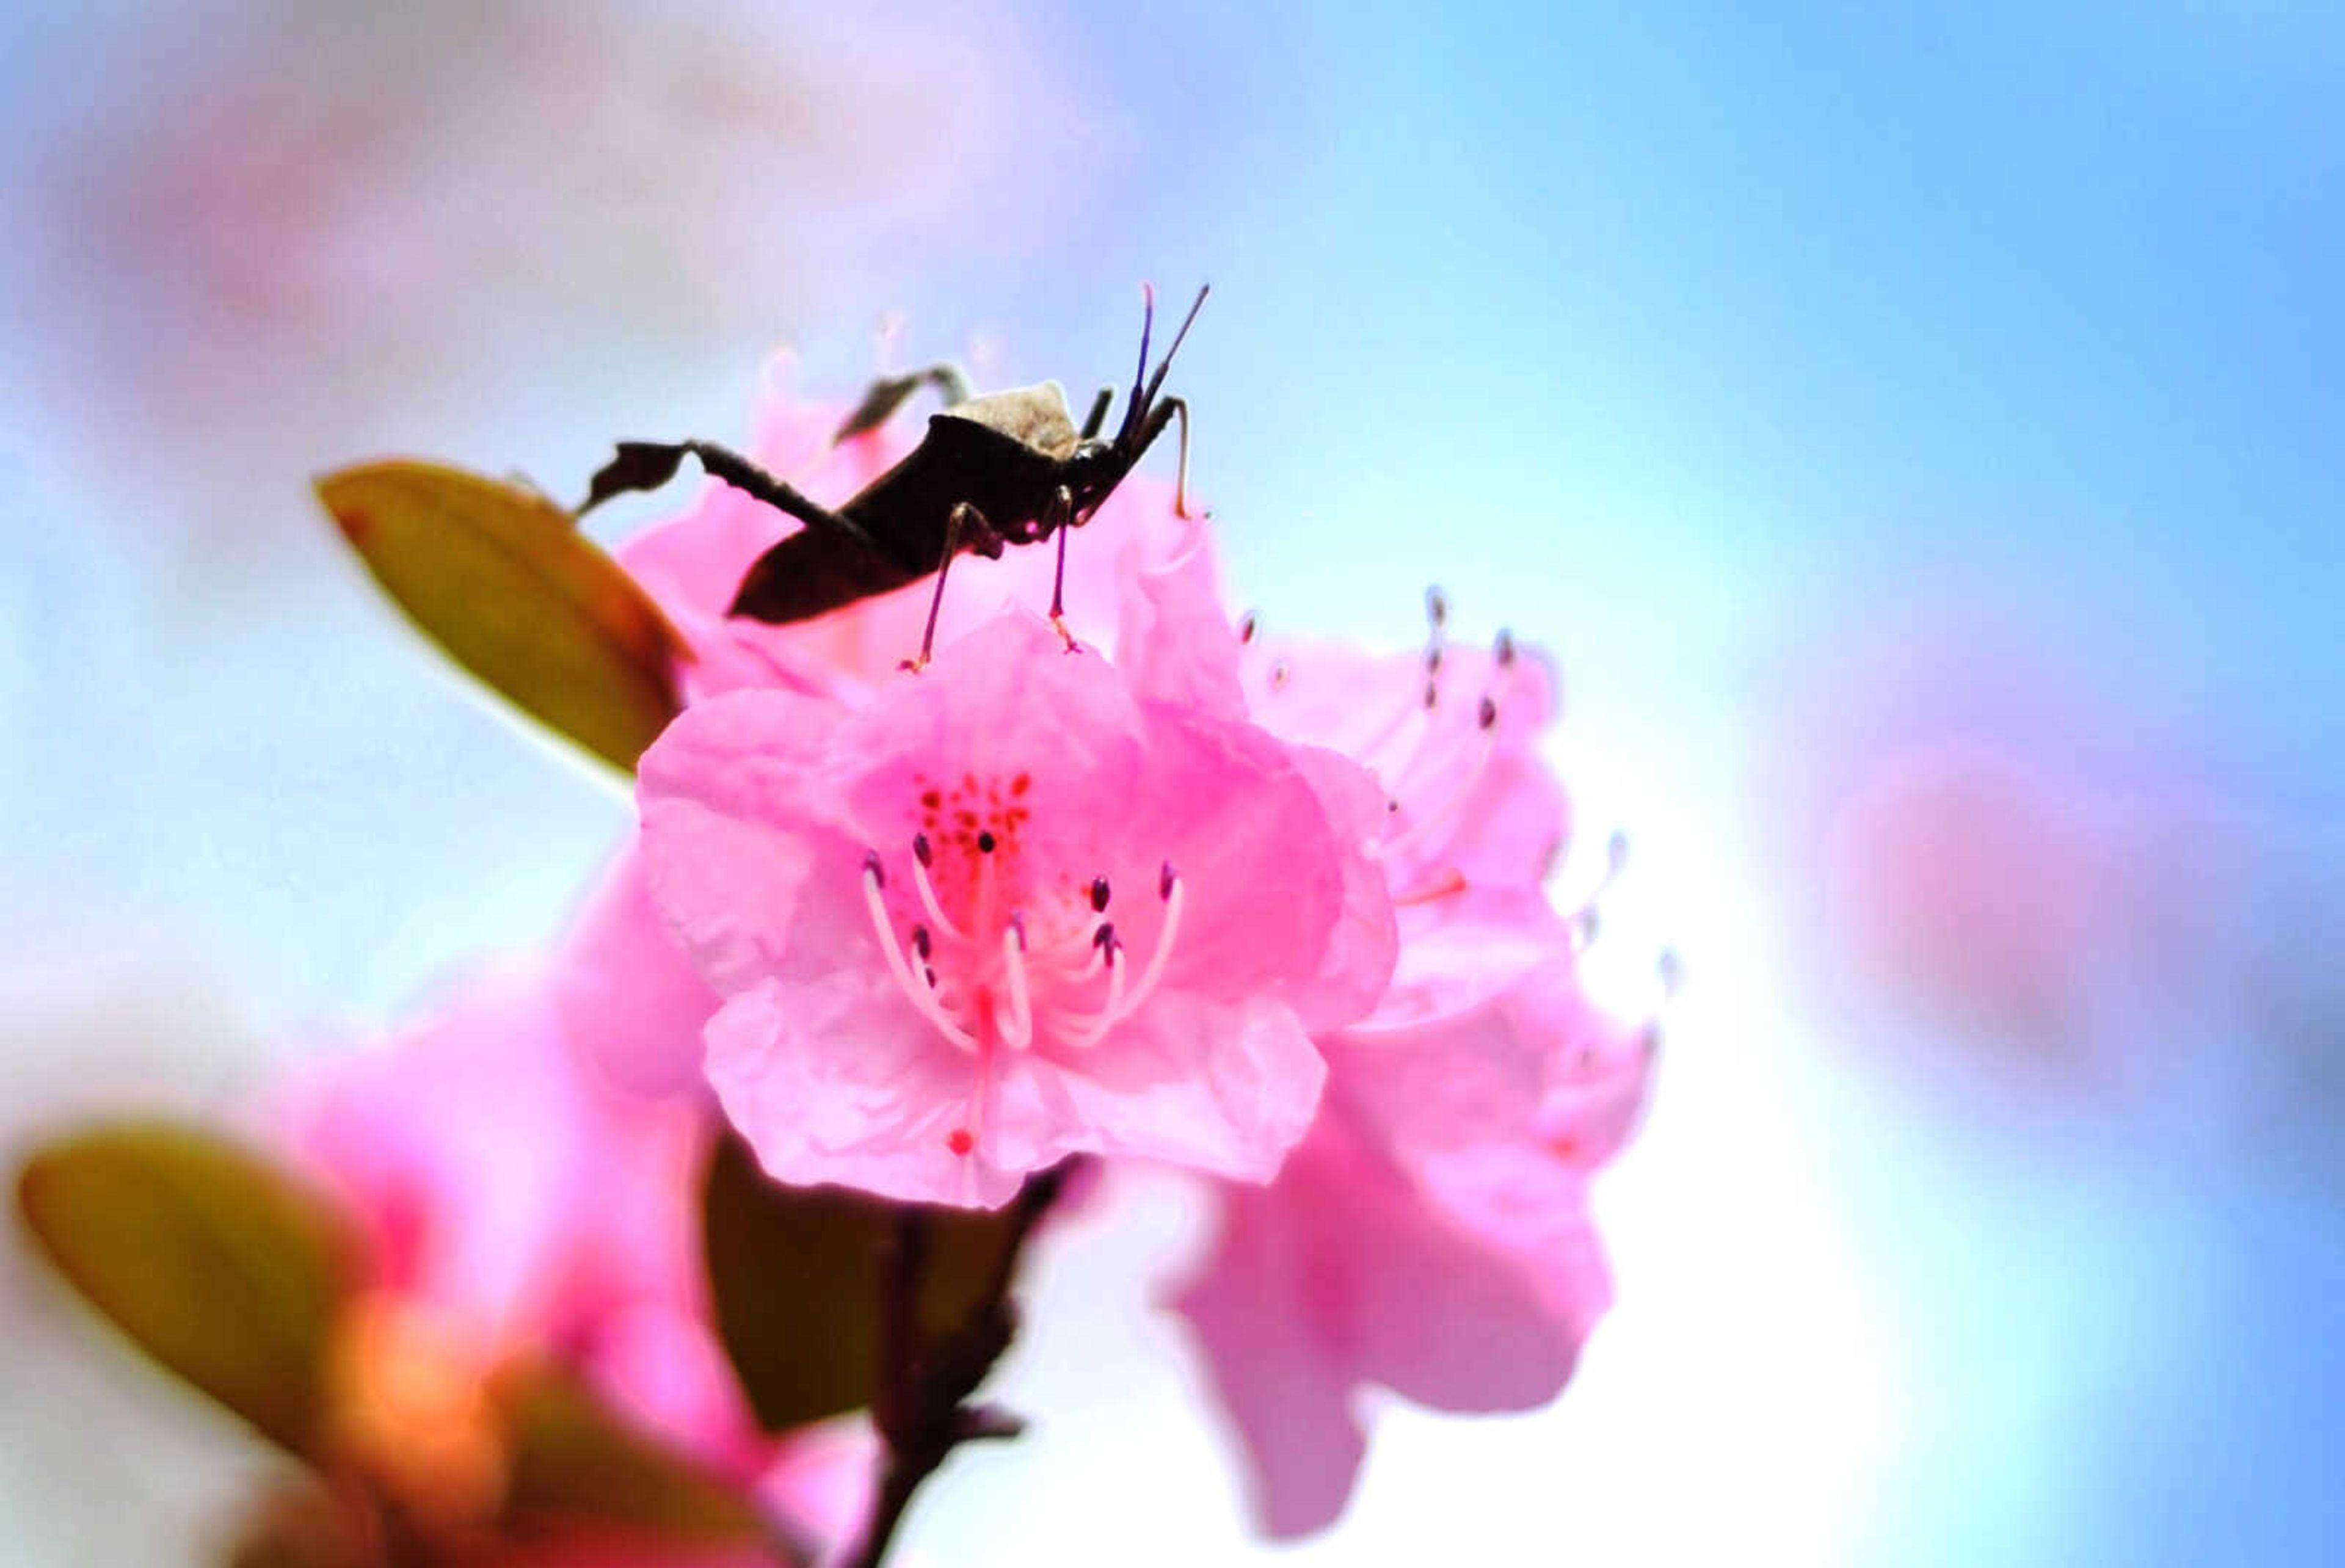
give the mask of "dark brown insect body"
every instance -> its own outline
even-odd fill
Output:
[[[1186,476],[1186,404],[1159,395],[1166,369],[1207,293],[1203,288],[1153,376],[1147,374],[1148,327],[1143,324],[1140,364],[1122,420],[1112,437],[1099,434],[1113,400],[1112,389],[1101,389],[1080,429],[1073,420],[1055,382],[974,397],[958,397],[959,378],[942,370],[881,382],[842,427],[841,437],[877,426],[925,380],[934,380],[953,401],[930,418],[927,433],[912,451],[833,511],[735,453],[708,442],[622,443],[614,460],[595,475],[581,513],[614,495],[665,484],[688,452],[713,476],[772,505],[806,524],[757,559],[740,584],[730,612],[779,624],[806,620],[939,573],[962,549],[997,558],[1007,544],[1030,544],[1059,535],[1062,567],[1066,531],[1087,522],[1176,416],[1182,420],[1183,471]]]

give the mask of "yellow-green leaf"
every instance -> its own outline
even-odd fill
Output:
[[[712,1543],[752,1539],[765,1533],[764,1520],[752,1502],[695,1462],[624,1422],[574,1380],[549,1365],[524,1363],[502,1373],[494,1389],[511,1444],[506,1526],[523,1534],[603,1528],[673,1542]]]
[[[890,1240],[902,1207],[838,1188],[788,1188],[769,1180],[737,1134],[720,1139],[707,1175],[704,1204],[706,1255],[720,1338],[761,1425],[775,1432],[863,1407],[871,1401],[877,1369],[880,1249]],[[1017,1222],[1009,1213],[928,1207],[929,1247],[919,1306],[920,1327],[932,1335],[956,1329],[984,1297]]]
[[[320,499],[379,582],[411,621],[464,667],[531,715],[622,769],[632,769],[638,756],[679,709],[674,668],[685,644],[652,600],[607,554],[577,531],[573,516],[533,491],[444,466],[413,460],[390,460],[342,469],[315,481]]]
[[[293,1452],[310,1453],[320,1427],[327,1344],[352,1279],[352,1248],[334,1210],[245,1148],[211,1133],[167,1123],[132,1123],[103,1127],[49,1144],[35,1153],[18,1175],[17,1199],[25,1221],[62,1275],[148,1354]]]

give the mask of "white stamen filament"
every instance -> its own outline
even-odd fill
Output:
[[[919,1012],[956,1045],[971,1052],[978,1048],[978,1041],[949,1017],[935,991],[916,982],[903,952],[895,936],[881,892],[881,875],[876,865],[867,865],[862,876],[865,899],[883,956],[900,989]]]
[[[943,912],[921,856],[916,853],[912,864],[912,875],[920,901],[927,915],[940,934],[957,941],[967,941],[968,937]]]
[[[1492,730],[1477,730],[1477,752],[1462,780],[1436,807],[1420,814],[1409,812],[1407,825],[1383,842],[1380,851],[1387,856],[1406,854],[1423,846],[1436,832],[1447,826],[1470,799],[1485,775],[1497,748]]]
[[[1389,766],[1405,774],[1421,753],[1431,728],[1431,712],[1424,703],[1422,691],[1412,690],[1405,705],[1388,718],[1350,753],[1364,765],[1382,777]],[[1413,720],[1419,733],[1409,733]]]
[[[1110,975],[1109,991],[1100,1011],[1088,1017],[1069,1020],[1076,1029],[1064,1037],[1070,1048],[1088,1049],[1140,1007],[1161,981],[1175,943],[1185,899],[1185,880],[1173,877],[1165,899],[1165,915],[1152,955],[1139,979],[1126,989],[1125,977],[1126,965],[1116,953],[1106,956]]]
[[[1081,1050],[1095,1046],[1118,1019],[1125,989],[1125,976],[1128,966],[1119,956],[1120,947],[1109,944],[1101,949],[1110,981],[1105,999],[1099,1012],[1088,1015],[1074,1015],[1063,1021],[1070,1027],[1062,1035],[1063,1041],[1071,1048]]]
[[[1033,1013],[1026,967],[1022,932],[1015,924],[1004,931],[1001,944],[1010,1012],[1003,1039],[1014,1049],[1026,1050],[1033,1040]]]
[[[1067,984],[1078,984],[1085,982],[1100,972],[1107,961],[1108,943],[1093,940],[1086,944],[1088,951],[1082,962],[1078,966],[1063,971],[1063,978]]]
[[[1167,864],[1159,876],[1163,918],[1146,962],[1135,967],[1088,890],[1079,898],[1086,917],[1069,922],[1055,907],[1041,928],[1052,934],[1038,946],[1024,909],[999,918],[1007,901],[999,855],[980,838],[964,912],[966,927],[947,916],[931,875],[925,840],[915,840],[910,875],[925,921],[912,926],[909,940],[898,941],[885,894],[886,870],[874,852],[863,869],[863,898],[889,973],[916,1011],[954,1046],[977,1057],[980,1080],[990,1079],[993,1049],[1030,1050],[1041,1036],[1076,1051],[1096,1045],[1144,1003],[1166,974],[1186,906],[1186,885]],[[1075,994],[1104,973],[1103,996],[1095,1010],[1074,1004]],[[982,1120],[982,1107],[973,1108],[972,1127]]]

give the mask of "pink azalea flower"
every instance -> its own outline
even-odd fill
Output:
[[[706,1030],[707,1072],[727,1113],[779,1180],[847,1183],[891,1198],[995,1207],[1029,1174],[1076,1151],[1160,1158],[1252,1181],[1268,1179],[1309,1122],[1325,1073],[1303,1014],[1325,1021],[1335,994],[1373,996],[1379,983],[1347,972],[1378,958],[1349,928],[1385,916],[1355,890],[1372,878],[1356,843],[1322,804],[1337,759],[1309,763],[1252,724],[1136,695],[1116,664],[1068,651],[1038,616],[1012,611],[950,646],[924,675],[891,677],[857,709],[778,689],[737,692],[693,705],[642,760],[639,794],[651,893],[724,1005]]]
[[[710,1127],[696,1108],[614,1095],[584,1072],[538,978],[504,977],[475,986],[435,1021],[390,1045],[316,1064],[285,1085],[263,1111],[271,1139],[341,1205],[358,1228],[368,1274],[336,1346],[337,1432],[356,1459],[456,1522],[484,1515],[502,1486],[503,1456],[484,1398],[489,1375],[513,1360],[549,1357],[583,1377],[615,1410],[733,1479],[796,1503],[807,1489],[788,1442],[777,1446],[760,1433],[716,1340],[699,1250],[696,1192]]]
[[[1392,980],[1369,1017],[1317,1037],[1331,1074],[1319,1119],[1274,1185],[1217,1187],[1220,1229],[1213,1249],[1177,1301],[1205,1351],[1211,1378],[1246,1448],[1257,1511],[1267,1532],[1287,1537],[1323,1528],[1342,1512],[1365,1447],[1353,1398],[1372,1382],[1438,1410],[1528,1410],[1555,1397],[1610,1294],[1586,1207],[1586,1178],[1625,1142],[1643,1103],[1651,1057],[1650,1032],[1625,1028],[1588,1004],[1575,981],[1572,926],[1552,909],[1542,888],[1568,830],[1565,794],[1536,748],[1554,713],[1553,679],[1544,659],[1506,639],[1486,651],[1440,642],[1421,654],[1376,658],[1336,643],[1282,643],[1229,625],[1219,602],[1193,583],[1166,581],[1156,597],[1155,636],[1183,648],[1189,690],[1235,690],[1243,711],[1283,736],[1355,758],[1376,781],[1376,861],[1397,912],[1399,953]]]
[[[1271,1535],[1302,1535],[1331,1524],[1345,1504],[1365,1446],[1355,1392],[1374,1383],[1435,1410],[1519,1411],[1542,1406],[1564,1387],[1583,1340],[1611,1299],[1609,1278],[1586,1206],[1587,1177],[1626,1141],[1643,1103],[1652,1055],[1650,1031],[1623,1029],[1579,996],[1567,956],[1532,972],[1504,996],[1437,1024],[1347,1032],[1321,1041],[1331,1066],[1326,1102],[1312,1131],[1271,1187],[1219,1187],[1220,1230],[1211,1253],[1177,1301],[1204,1351],[1210,1379],[1247,1453],[1255,1512]]]
[[[776,627],[725,614],[750,563],[797,524],[739,491],[711,481],[684,514],[645,531],[618,548],[617,556],[684,632],[695,655],[685,673],[687,702],[740,690],[777,689],[859,703],[868,700],[919,646],[932,590],[925,581],[806,623]],[[668,931],[651,900],[636,844],[628,845],[581,915],[556,974],[563,1026],[615,1086],[644,1095],[694,1093],[705,1084],[703,1032],[720,1002]],[[1088,647],[1110,647],[1142,591],[1185,597],[1211,592],[1215,564],[1203,519],[1178,514],[1172,486],[1143,473],[1129,478],[1070,542],[1065,600],[1069,629]],[[848,409],[774,390],[758,411],[752,456],[820,501],[841,502],[909,451],[927,428],[917,409],[841,443],[831,440]],[[968,555],[956,561],[939,619],[938,646],[944,649],[1011,604],[1042,613],[1051,602],[1055,560],[1051,547],[1025,547],[993,560]],[[1120,637],[1161,663],[1172,659],[1146,620]]]

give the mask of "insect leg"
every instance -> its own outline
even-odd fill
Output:
[[[1047,506],[1041,528],[1043,532],[1057,531],[1058,544],[1052,599],[1049,617],[1051,625],[1061,637],[1068,652],[1076,652],[1078,642],[1066,626],[1063,618],[1063,593],[1068,539],[1073,529],[1073,501],[1071,491],[1063,485],[1056,489]]]
[[[1175,515],[1185,519],[1194,515],[1188,509],[1186,491],[1190,445],[1190,415],[1185,400],[1178,397],[1168,397],[1160,404],[1161,409],[1177,417],[1179,424],[1178,451],[1175,496],[1173,509]]]
[[[903,661],[901,667],[918,673],[930,661],[945,585],[950,563],[962,548],[964,530],[971,535],[977,548],[982,549],[988,541],[996,547],[987,553],[999,556],[1001,538],[976,506],[964,501],[956,503],[949,514],[930,608],[926,622],[919,656]]]
[[[713,443],[690,440],[679,443],[620,442],[614,459],[593,477],[587,498],[575,509],[578,517],[622,492],[655,491],[674,477],[685,455],[696,456],[706,473],[815,529],[841,533],[884,555],[884,550],[865,530],[842,515],[817,502],[743,456]]]
[[[1149,450],[1176,416],[1180,425],[1179,453],[1174,505],[1174,513],[1183,519],[1193,515],[1188,509],[1186,492],[1189,445],[1189,414],[1185,400],[1177,397],[1166,397],[1155,404],[1139,432],[1132,451],[1134,464]]]
[[[831,438],[833,445],[881,426],[923,385],[933,385],[948,408],[969,400],[972,391],[959,368],[941,362],[916,373],[877,379]]]
[[[1116,389],[1113,386],[1101,388],[1079,432],[1081,438],[1087,440],[1097,437],[1112,407]]]

